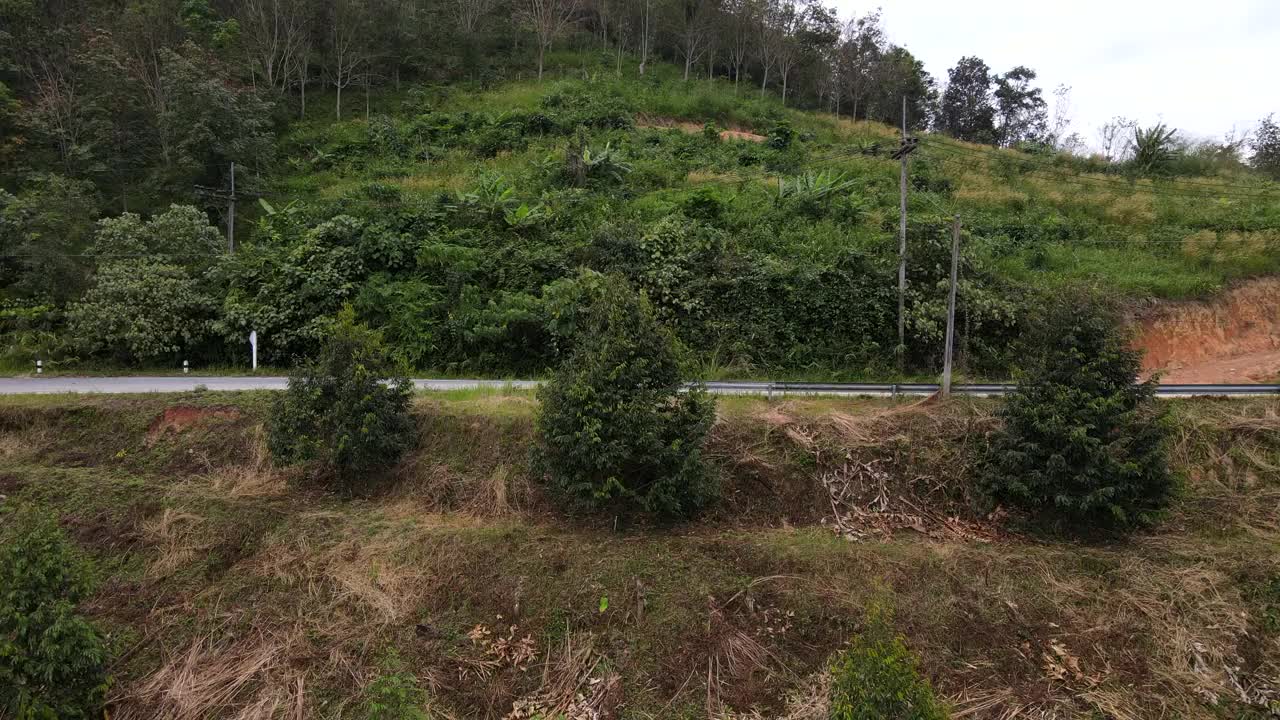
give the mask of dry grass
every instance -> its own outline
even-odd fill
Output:
[[[189,562],[201,551],[209,548],[212,544],[201,536],[199,530],[205,519],[192,513],[166,508],[159,515],[141,523],[144,537],[159,548],[157,556],[153,558],[148,567],[148,576],[155,578],[165,577]]]
[[[590,633],[575,633],[567,636],[557,652],[547,655],[542,670],[540,687],[534,692],[514,702],[510,713],[505,716],[506,720],[520,720],[551,717],[566,720],[599,720],[613,716],[621,700],[622,678],[608,667],[606,659],[596,648],[596,637]]]
[[[226,467],[211,467],[206,479],[211,492],[224,497],[239,499],[278,497],[284,495],[287,489],[286,474],[276,468],[272,462],[267,448],[265,428],[260,423],[252,428],[248,441],[249,452],[246,462]]]
[[[295,635],[274,636],[260,635],[221,643],[210,636],[195,641],[184,651],[167,658],[159,669],[143,681],[129,695],[116,699],[123,710],[112,716],[121,719],[165,717],[171,720],[197,720],[210,717],[225,717],[240,720],[265,720],[282,717],[303,718],[305,673],[289,665],[290,650],[301,640]]]

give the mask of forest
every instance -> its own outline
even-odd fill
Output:
[[[420,373],[540,377],[561,360],[573,329],[571,308],[604,275],[620,275],[647,296],[699,377],[853,378],[928,377],[940,368],[952,216],[963,219],[957,344],[960,371],[974,378],[1007,378],[1027,331],[1062,287],[1080,285],[1132,300],[1207,297],[1243,277],[1274,273],[1280,265],[1280,128],[1268,117],[1247,133],[1208,140],[1118,117],[1089,139],[1071,130],[1069,87],[1045,93],[1028,66],[994,69],[972,56],[935,75],[893,39],[876,11],[843,19],[830,7],[798,0],[49,0],[6,0],[0,4],[0,362],[9,373],[46,368],[245,368],[249,331],[259,333],[261,362],[286,368],[315,353],[345,306],[384,335],[399,363]],[[898,346],[897,245],[901,127],[916,140],[909,162],[905,343]]]

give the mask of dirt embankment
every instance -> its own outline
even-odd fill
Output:
[[[703,132],[703,126],[692,122],[678,120],[673,118],[642,115],[637,118],[637,125],[642,128],[677,129],[688,134],[697,134]],[[719,135],[722,140],[743,140],[751,142],[765,142],[766,137],[741,128],[732,128],[719,131]]]
[[[1168,383],[1235,383],[1274,382],[1280,375],[1280,278],[1263,278],[1243,283],[1213,300],[1162,304],[1139,320],[1140,330],[1138,345],[1145,351],[1144,372],[1161,372],[1162,381]]]

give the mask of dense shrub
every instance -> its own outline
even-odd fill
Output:
[[[15,518],[0,516],[6,524],[12,525],[0,544],[0,716],[19,720],[99,717],[107,684],[104,666],[105,654],[96,630],[75,608],[90,592],[89,569],[51,518],[26,512]]]
[[[424,708],[427,704],[428,698],[426,693],[419,685],[416,677],[404,669],[398,655],[392,654],[383,662],[384,672],[376,678],[364,689],[364,700],[360,716],[366,720],[430,720],[431,716]]]
[[[354,322],[354,311],[348,306],[339,314],[338,321],[318,358],[303,365],[298,373],[290,377],[288,388],[275,402],[269,426],[269,448],[275,457],[287,463],[314,463],[323,476],[345,492],[359,491],[367,473],[393,465],[413,443],[416,429],[408,410],[412,392],[412,382],[401,376],[382,382],[393,369],[382,346],[380,334]]]
[[[683,392],[673,337],[657,321],[647,298],[634,292],[620,277],[608,277],[595,284],[589,308],[577,311],[572,353],[540,391],[541,408],[536,422],[540,441],[536,462],[556,489],[590,506],[640,510],[667,516],[686,516],[705,506],[715,495],[717,489],[702,460],[701,447],[714,417],[714,402],[699,387]]]
[[[1173,497],[1176,484],[1167,466],[1167,424],[1154,399],[1156,379],[1134,384],[1141,367],[1139,351],[1132,349],[1113,312],[1085,293],[1069,293],[1052,307],[1029,342],[1034,351],[1027,367],[1020,373],[1018,390],[1009,395],[999,414],[1005,425],[991,440],[985,467],[985,485],[994,498],[1027,511],[1061,530],[1066,524],[1121,527],[1150,524]]]
[[[874,607],[870,614],[868,626],[832,664],[829,718],[833,720],[944,720],[947,714],[942,704],[937,700],[929,683],[919,674],[916,657],[905,645],[902,638],[894,633],[884,611]]]

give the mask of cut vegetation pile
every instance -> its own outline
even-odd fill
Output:
[[[827,717],[833,658],[873,627],[872,606],[892,609],[892,627],[953,717],[1266,718],[1280,700],[1280,407],[1276,400],[1175,402],[1174,467],[1187,487],[1164,524],[1127,540],[1064,541],[1035,536],[1008,514],[977,512],[964,476],[997,420],[986,402],[917,406],[858,400],[723,400],[705,452],[725,497],[703,520],[674,529],[563,513],[529,472],[534,401],[529,395],[458,395],[415,401],[420,440],[373,495],[349,500],[313,489],[272,465],[264,452],[265,395],[13,400],[0,409],[0,492],[5,510],[30,506],[50,511],[97,566],[97,585],[83,609],[99,626],[109,653],[111,717],[366,717],[381,697],[402,697],[430,717]]]

